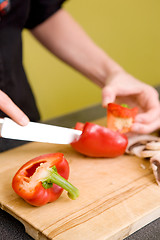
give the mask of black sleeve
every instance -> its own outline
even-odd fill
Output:
[[[25,25],[25,28],[31,29],[35,27],[39,24],[43,22],[44,21],[58,10],[60,9],[62,5],[65,0],[30,0],[30,7],[27,21]]]

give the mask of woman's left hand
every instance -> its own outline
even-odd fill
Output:
[[[112,74],[108,77],[106,86],[102,89],[102,103],[104,107],[107,107],[107,104],[111,102],[115,102],[119,104],[125,103],[132,107],[137,106],[139,110],[139,112],[135,118],[135,122],[130,130],[137,133],[145,134],[150,133],[160,128],[160,108],[159,95],[155,88],[138,80],[123,70]]]

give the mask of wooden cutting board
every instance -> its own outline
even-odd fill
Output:
[[[115,240],[124,238],[160,216],[160,188],[157,186],[148,161],[131,156],[124,155],[113,159],[97,159],[89,158],[77,153],[68,145],[59,145],[39,143],[31,143],[0,154],[0,200],[1,208],[8,212],[24,224],[27,233],[35,239],[46,240],[46,239],[63,240],[109,240],[107,239]],[[53,152],[62,152],[69,162],[71,171],[69,180],[80,190],[80,197],[76,200],[70,200],[65,191],[56,202],[50,203],[42,207],[35,207],[31,206],[24,201],[12,190],[11,183],[13,176],[22,164],[39,155]],[[100,119],[97,123],[105,126],[105,119]]]

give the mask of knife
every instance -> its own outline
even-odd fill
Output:
[[[45,124],[40,123],[30,122],[25,126],[21,126],[16,123],[12,120],[8,118],[2,118],[4,119],[0,119],[0,133],[1,137],[11,139],[19,140],[32,141],[49,143],[62,144],[69,144],[79,137],[82,133],[82,131],[69,128],[67,128],[56,126]]]

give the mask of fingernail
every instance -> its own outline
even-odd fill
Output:
[[[20,125],[24,126],[28,124],[30,120],[29,119],[26,115],[24,115],[19,122],[20,124]]]
[[[108,104],[112,102],[111,101],[110,99],[105,99],[103,102],[103,106],[106,107],[107,107]]]
[[[140,128],[139,126],[135,125],[132,126],[132,131],[137,132],[139,132]]]

